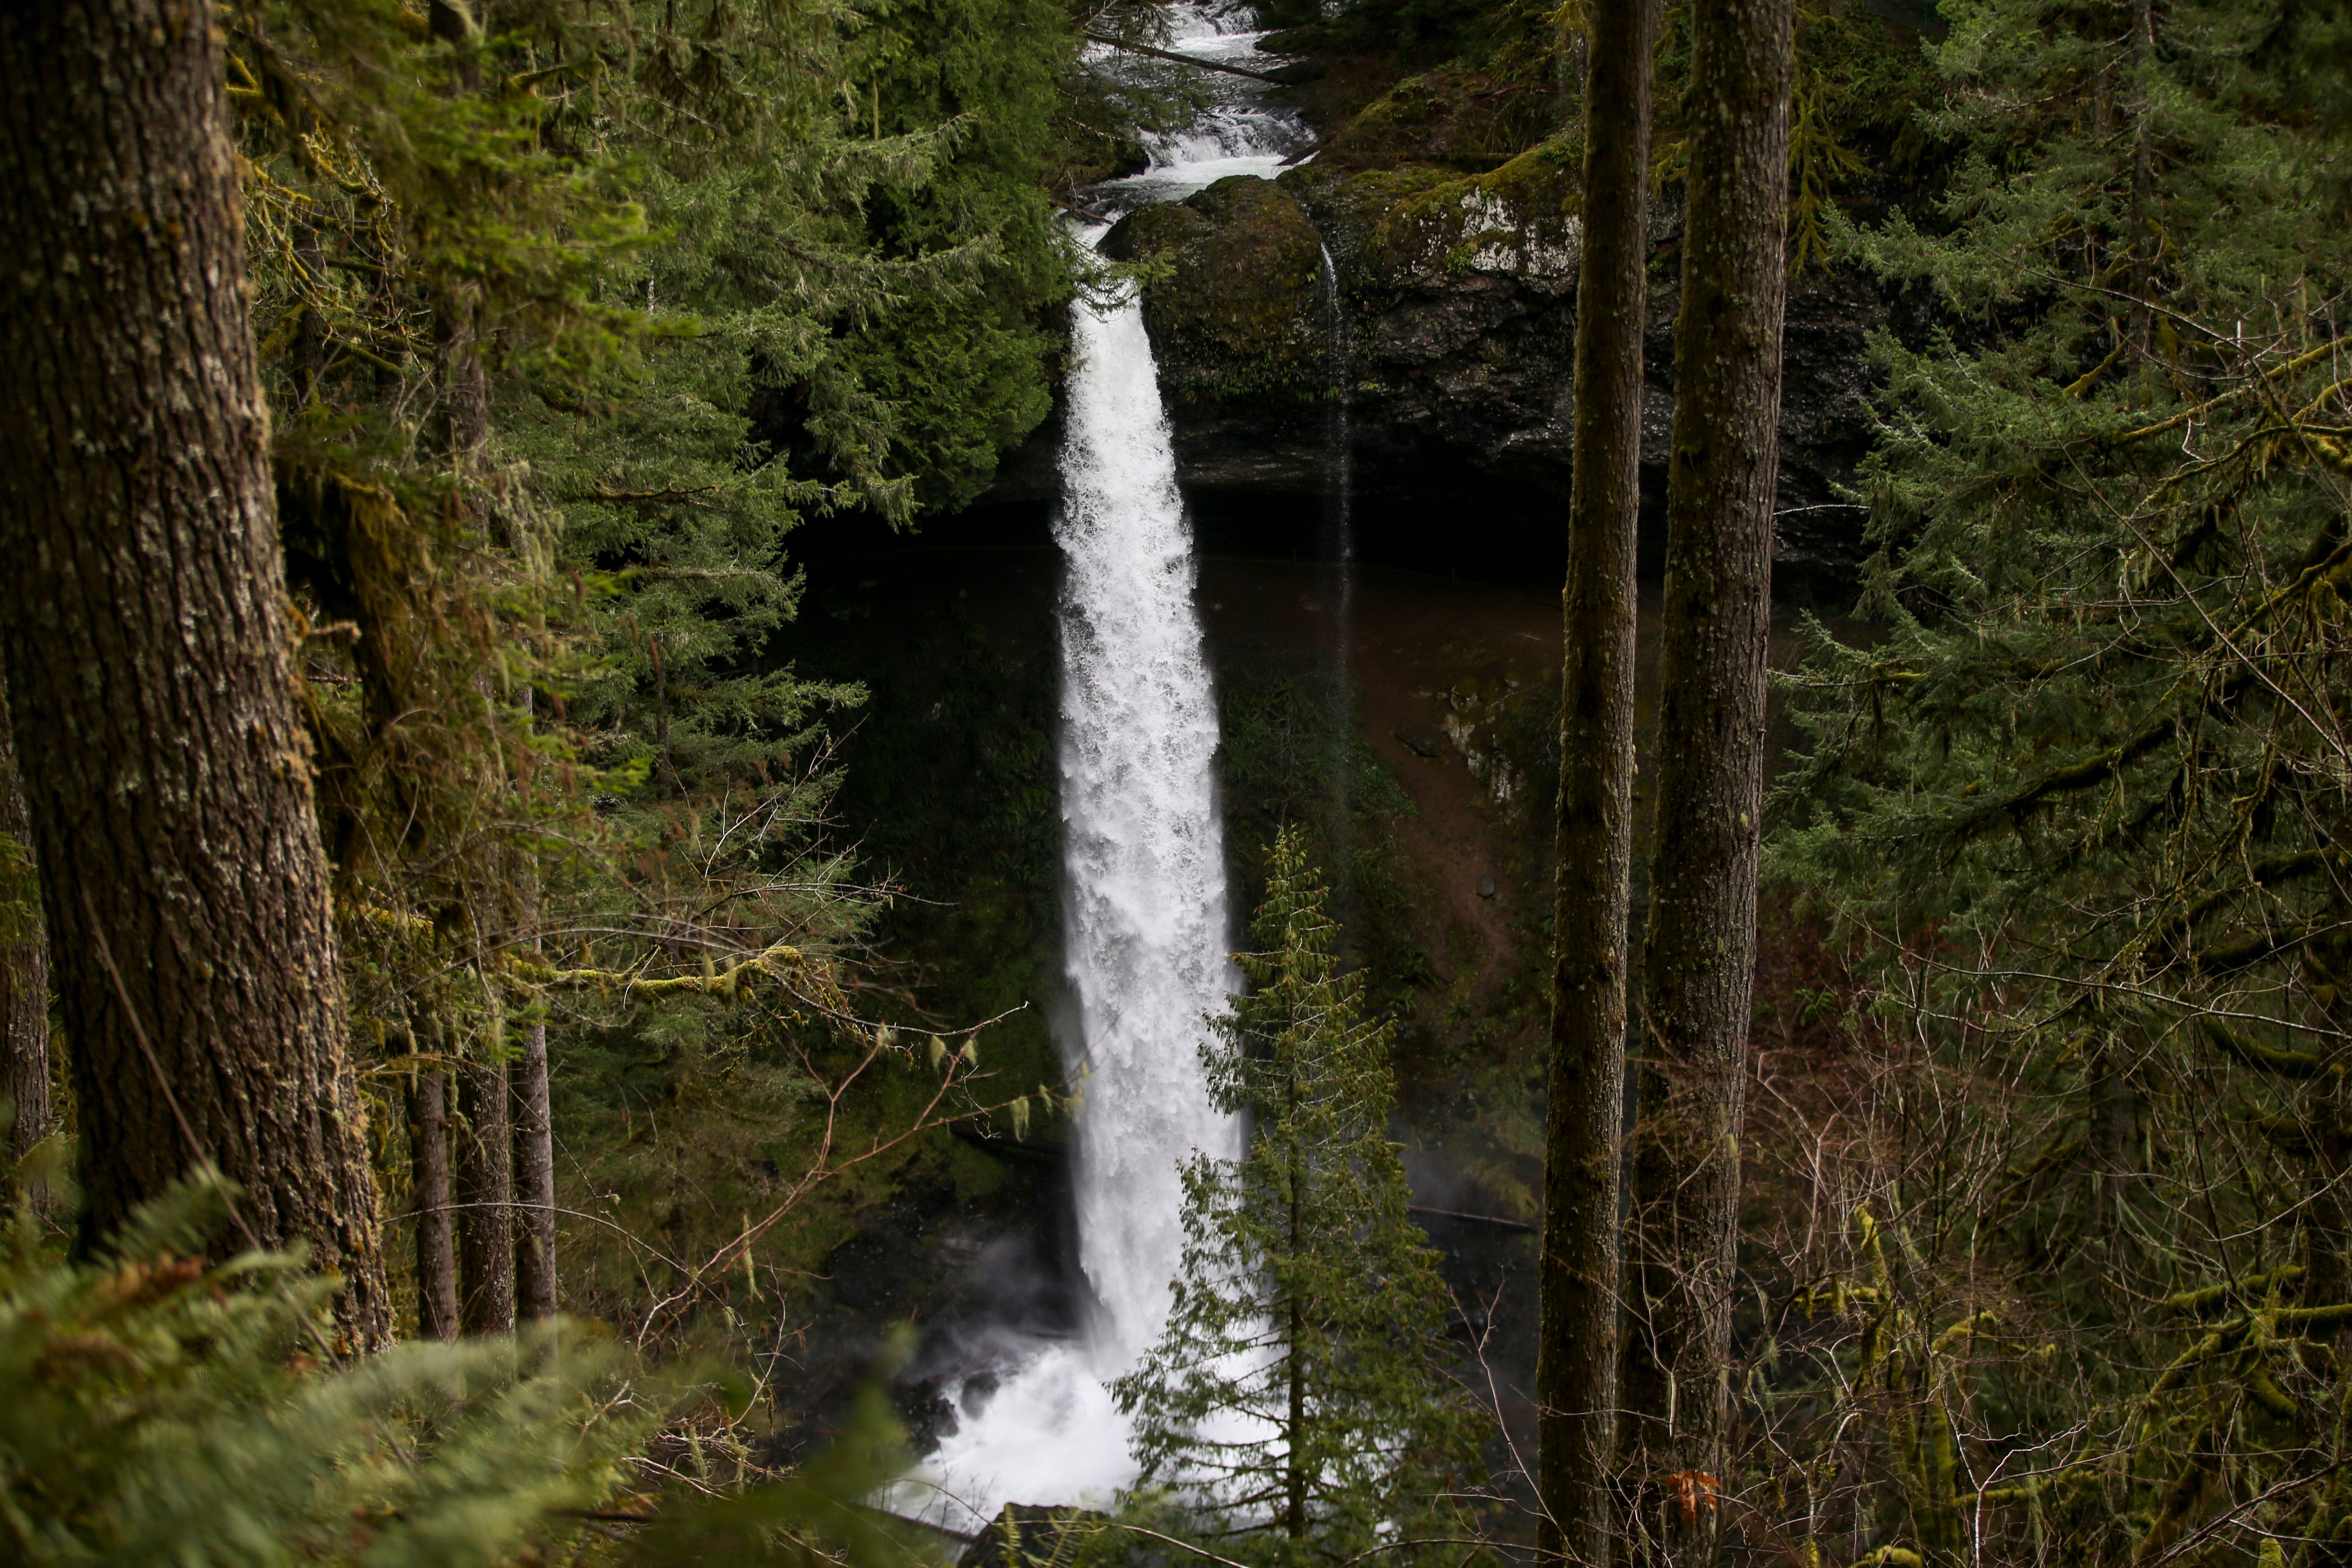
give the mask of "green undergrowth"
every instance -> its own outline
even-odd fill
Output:
[[[416,1340],[343,1365],[330,1357],[331,1277],[310,1274],[301,1254],[233,1250],[239,1191],[206,1170],[162,1195],[85,1259],[57,1257],[27,1206],[0,1234],[0,1559],[37,1568],[103,1563],[251,1568],[522,1568],[522,1564],[839,1563],[908,1568],[923,1560],[910,1538],[854,1502],[898,1467],[899,1435],[874,1393],[856,1402],[838,1441],[780,1483],[746,1466],[737,1429],[751,1387],[684,1363],[660,1369],[593,1326],[562,1319],[517,1334],[452,1343]]]

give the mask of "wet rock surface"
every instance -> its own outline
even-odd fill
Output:
[[[1315,306],[1321,290],[1320,240],[1307,211],[1291,192],[1267,180],[1240,174],[1220,180],[1181,202],[1146,206],[1122,218],[1103,241],[1102,254],[1118,261],[1152,260],[1167,269],[1145,291],[1162,394],[1173,402],[1318,400],[1328,382],[1321,313]]]
[[[1105,242],[1107,255],[1156,264],[1146,273],[1146,320],[1161,365],[1182,477],[1192,487],[1310,491],[1322,484],[1334,378],[1333,326],[1340,330],[1360,472],[1368,485],[1441,489],[1465,468],[1499,480],[1565,492],[1570,447],[1576,273],[1582,247],[1573,171],[1542,149],[1480,175],[1423,168],[1352,173],[1307,164],[1269,181],[1237,175],[1180,205],[1133,214]],[[1861,557],[1861,512],[1843,497],[1872,437],[1866,337],[1879,328],[1916,331],[1906,300],[1858,272],[1810,266],[1790,279],[1782,419],[1780,560],[1837,569]],[[1643,458],[1652,508],[1662,507],[1673,410],[1674,320],[1679,306],[1680,204],[1663,201],[1654,211]],[[1317,246],[1328,246],[1339,279],[1339,321],[1319,267]]]

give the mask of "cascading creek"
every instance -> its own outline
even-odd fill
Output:
[[[1215,772],[1217,717],[1194,597],[1195,561],[1141,303],[1129,292],[1106,305],[1076,304],[1055,538],[1062,552],[1060,746],[1066,974],[1075,1006],[1062,1052],[1084,1098],[1072,1155],[1080,1261],[1094,1306],[1080,1341],[1015,1345],[1006,1371],[971,1377],[954,1390],[959,1422],[899,1499],[952,1527],[992,1517],[1004,1502],[1107,1506],[1135,1476],[1128,1426],[1107,1389],[1160,1335],[1181,1256],[1181,1164],[1194,1153],[1238,1154],[1240,1130],[1211,1105],[1198,1051],[1203,1020],[1240,982],[1228,955],[1231,919]],[[1094,205],[1108,212],[1179,198],[1230,174],[1272,175],[1304,135],[1299,123],[1230,78],[1219,79],[1224,100],[1191,130],[1159,147],[1150,171],[1091,192]],[[1226,29],[1217,11],[1178,9],[1171,47],[1210,58],[1250,53],[1256,33]]]

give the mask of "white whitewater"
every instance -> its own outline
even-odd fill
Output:
[[[1080,1260],[1097,1308],[1081,1342],[1037,1345],[983,1402],[959,1391],[960,1426],[924,1466],[905,1502],[961,1529],[993,1515],[1004,1502],[1105,1506],[1135,1478],[1129,1431],[1105,1384],[1133,1365],[1162,1329],[1181,1251],[1180,1166],[1194,1151],[1237,1155],[1240,1131],[1210,1104],[1198,1053],[1202,1022],[1240,983],[1229,959],[1230,916],[1214,768],[1218,722],[1194,599],[1195,559],[1140,304],[1130,297],[1100,309],[1074,306],[1074,355],[1061,463],[1064,501],[1055,534],[1064,554],[1060,767],[1065,831],[1065,934],[1078,1037],[1063,1047],[1085,1095],[1073,1158]],[[1106,208],[1174,200],[1233,174],[1272,175],[1301,134],[1297,121],[1236,90],[1194,131],[1160,145],[1152,170],[1095,193]],[[1255,33],[1227,30],[1205,9],[1179,12],[1172,47],[1211,58],[1248,56]]]
[[[1224,852],[1213,769],[1218,724],[1194,603],[1194,560],[1141,310],[1130,301],[1102,314],[1082,309],[1063,464],[1064,506],[1056,534],[1067,563],[1062,616],[1062,778],[1068,974],[1079,1005],[1087,1109],[1076,1124],[1076,1188],[1081,1260],[1100,1308],[1091,1346],[1107,1369],[1122,1370],[1160,1333],[1181,1248],[1179,1163],[1193,1151],[1236,1153],[1234,1128],[1211,1108],[1197,1049],[1202,1018],[1237,986],[1230,958]]]

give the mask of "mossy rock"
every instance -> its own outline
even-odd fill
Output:
[[[1470,272],[1500,275],[1553,294],[1573,287],[1581,247],[1581,191],[1577,149],[1562,141],[1542,143],[1486,174],[1462,177],[1427,167],[1349,174],[1339,169],[1300,169],[1282,176],[1328,239],[1349,295],[1363,307],[1384,309],[1394,291],[1444,286],[1447,279]]]
[[[1103,253],[1118,260],[1165,262],[1145,287],[1145,313],[1165,385],[1179,397],[1199,401],[1282,396],[1309,401],[1321,397],[1327,380],[1319,239],[1306,210],[1286,189],[1255,176],[1232,176],[1181,202],[1142,209],[1123,219],[1104,240]]]
[[[1483,172],[1498,167],[1527,147],[1554,133],[1563,118],[1563,105],[1541,84],[1499,79],[1482,71],[1445,68],[1406,78],[1370,103],[1333,134],[1322,160],[1352,171],[1430,163],[1460,171]]]

